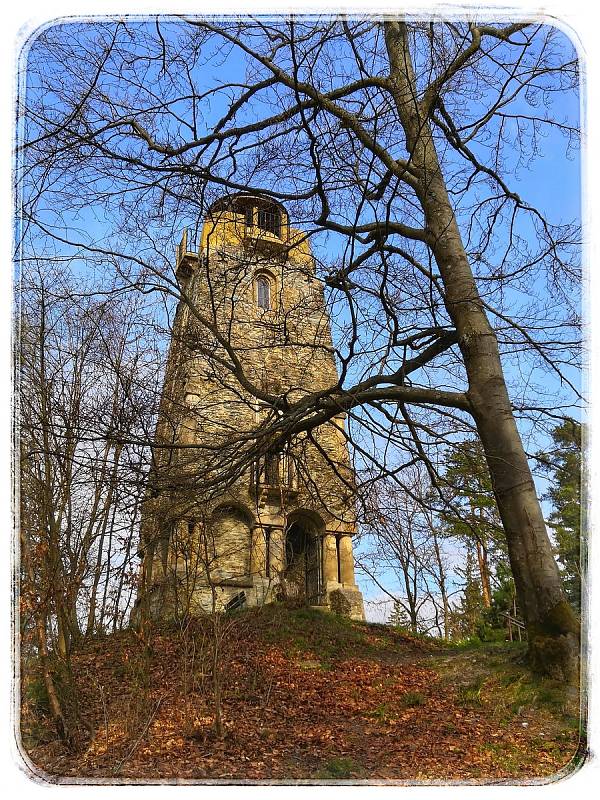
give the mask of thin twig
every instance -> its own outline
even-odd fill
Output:
[[[130,758],[144,737],[157,713],[165,695],[163,694],[158,700],[141,733],[128,752],[118,764],[113,771],[113,775],[118,774],[124,763]]]

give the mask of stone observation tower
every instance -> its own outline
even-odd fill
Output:
[[[335,385],[338,380],[327,312],[308,243],[302,232],[291,227],[286,209],[269,198],[241,193],[214,202],[197,236],[186,230],[176,254],[176,275],[182,298],[176,313],[155,439],[154,458],[142,515],[141,548],[143,559],[142,584],[138,603],[145,602],[152,617],[168,617],[178,613],[256,605],[288,597],[308,605],[329,608],[357,619],[364,618],[362,597],[355,583],[352,538],[356,530],[353,490],[354,483],[344,431],[344,413],[310,432],[279,440],[275,448],[255,434],[261,424],[277,418],[272,406],[255,395],[283,396],[290,403]]]

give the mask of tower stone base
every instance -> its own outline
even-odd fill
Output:
[[[328,581],[325,588],[325,595],[327,599],[327,606],[333,613],[353,619],[361,621],[365,619],[363,599],[362,594],[356,585],[349,586],[332,581]]]
[[[199,585],[189,600],[184,596],[182,583],[177,584],[175,575],[153,584],[148,594],[148,614],[152,620],[173,620],[189,614],[197,617],[214,612],[225,612],[231,609],[250,607],[256,607],[275,602],[285,597],[280,583],[262,576],[251,576],[236,580],[231,579],[213,587]],[[311,607],[360,621],[365,619],[362,594],[356,585],[345,585],[335,581],[327,581],[323,589],[320,603]],[[135,625],[139,619],[140,605],[139,599],[132,612],[131,619]]]

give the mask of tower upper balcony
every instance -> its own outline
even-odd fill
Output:
[[[209,250],[231,247],[241,247],[267,255],[275,256],[287,253],[293,245],[290,230],[288,214],[282,205],[268,197],[246,193],[238,194],[221,198],[210,207],[201,230],[190,228],[184,230],[181,242],[177,249],[176,258],[177,277],[184,281],[190,277],[198,261],[200,254],[209,255]]]
[[[200,252],[200,238],[198,229],[188,228],[184,228],[180,244],[176,247],[176,275],[179,282],[185,284],[192,274],[198,263]]]
[[[289,219],[287,213],[282,205],[268,197],[246,193],[238,194],[220,199],[212,205],[206,221],[215,223],[224,222],[233,228],[235,237],[246,246],[271,252],[284,251],[288,248],[290,241]]]

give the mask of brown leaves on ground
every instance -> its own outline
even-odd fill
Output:
[[[74,658],[74,670],[80,695],[79,705],[95,732],[76,755],[64,753],[56,741],[30,748],[29,757],[44,773],[65,778],[124,780],[264,780],[477,781],[549,779],[572,760],[580,747],[577,725],[562,706],[551,712],[540,708],[522,688],[529,679],[526,669],[514,665],[501,649],[492,656],[462,652],[452,653],[384,627],[341,621],[317,612],[277,608],[240,614],[230,625],[220,658],[222,683],[223,738],[215,736],[211,637],[208,628],[197,622],[183,627],[161,628],[152,637],[152,651],[148,656],[130,631],[91,642]],[[22,724],[26,740],[28,720]]]

